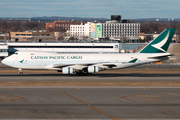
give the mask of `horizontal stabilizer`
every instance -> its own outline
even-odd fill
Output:
[[[148,57],[148,59],[161,59],[166,58],[170,56],[173,56],[173,54],[168,54],[170,55],[164,55],[152,57]]]

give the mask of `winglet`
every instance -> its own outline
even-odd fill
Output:
[[[134,63],[139,59],[136,58],[132,60],[127,63]]]
[[[176,29],[172,28],[167,28],[169,29],[164,30],[160,35],[151,42],[140,51],[140,53],[166,53],[170,43],[174,34]]]

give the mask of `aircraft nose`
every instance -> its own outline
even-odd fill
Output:
[[[10,64],[9,63],[7,59],[8,58],[6,58],[1,61],[1,62],[6,65]]]
[[[1,62],[4,64],[6,64],[7,60],[5,59],[4,58]]]

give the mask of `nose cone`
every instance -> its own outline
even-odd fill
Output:
[[[12,62],[10,62],[8,58],[6,58],[1,61],[4,65],[10,66]]]
[[[7,65],[7,61],[6,58],[1,61],[1,62],[6,65]]]

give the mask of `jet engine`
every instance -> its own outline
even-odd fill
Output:
[[[88,73],[95,73],[99,72],[99,67],[97,66],[88,66]]]
[[[73,68],[69,67],[63,67],[62,72],[64,74],[73,74]]]

